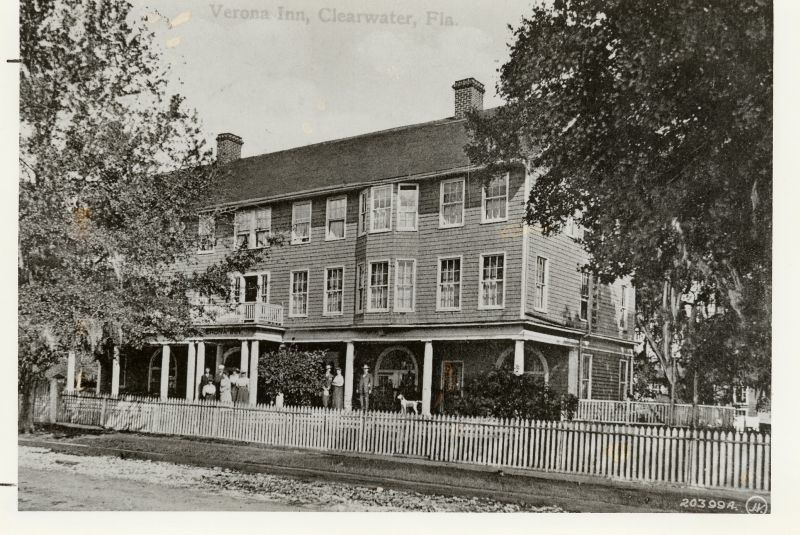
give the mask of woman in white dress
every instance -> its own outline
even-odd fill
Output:
[[[230,378],[227,373],[223,373],[222,377],[220,381],[220,402],[230,404],[233,402],[231,395],[231,382]]]

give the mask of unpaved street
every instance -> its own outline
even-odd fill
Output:
[[[326,482],[306,482],[268,474],[251,474],[217,468],[205,468],[161,462],[134,460],[102,456],[80,456],[54,452],[44,448],[19,446],[19,495],[18,506],[20,510],[160,510],[187,511],[194,510],[219,511],[257,510],[262,511],[383,511],[560,512],[559,508],[509,504],[481,498],[448,497],[387,489]]]

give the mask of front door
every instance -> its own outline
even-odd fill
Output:
[[[245,283],[244,302],[256,302],[258,298],[258,276],[253,275],[253,276],[244,276]]]

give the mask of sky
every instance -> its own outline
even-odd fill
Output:
[[[496,95],[497,69],[507,60],[512,33],[508,25],[516,26],[529,11],[533,0],[426,0],[381,1],[343,0],[336,2],[313,0],[274,1],[270,0],[201,0],[195,1],[133,0],[136,9],[147,16],[170,70],[170,89],[185,96],[187,105],[196,109],[210,144],[219,132],[231,132],[244,138],[242,153],[244,157],[389,128],[453,116],[453,81],[473,76],[486,85],[485,108],[502,103]],[[363,14],[361,21],[347,22],[361,13],[387,17],[388,24],[370,23]]]

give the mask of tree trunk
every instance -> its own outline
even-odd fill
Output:
[[[665,280],[663,285],[662,302],[662,342],[663,346],[662,353],[667,367],[664,371],[670,385],[670,408],[669,425],[674,425],[675,399],[676,388],[675,379],[675,365],[672,353],[672,316],[670,302],[671,286],[669,281]]]
[[[34,424],[34,411],[37,381],[35,380],[22,381],[21,388],[22,397],[18,423],[18,428],[20,433],[33,433],[35,429]]]

